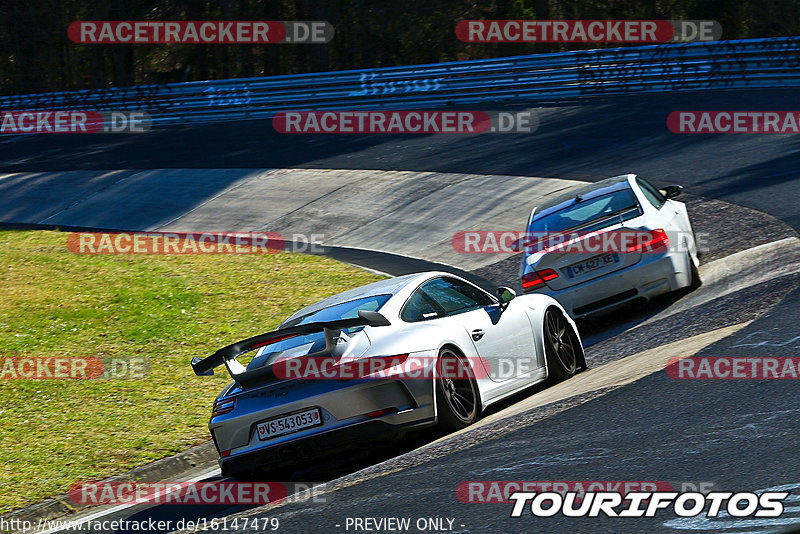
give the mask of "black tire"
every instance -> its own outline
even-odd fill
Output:
[[[551,307],[545,313],[543,329],[548,372],[548,381],[553,384],[570,378],[576,374],[579,364],[582,360],[581,350],[578,343],[578,339],[571,325],[557,308]]]
[[[695,265],[692,259],[691,254],[687,254],[690,267],[690,283],[689,288],[693,290],[698,288],[702,285],[702,281],[699,274],[698,269]]]
[[[472,371],[467,360],[454,351],[448,348],[443,348],[439,355],[435,380],[436,386],[436,399],[439,425],[448,430],[457,430],[467,427],[477,420],[480,410],[480,395]],[[451,372],[441,373],[442,369],[452,369],[456,367],[460,370],[454,378]],[[443,365],[448,361],[456,365]]]

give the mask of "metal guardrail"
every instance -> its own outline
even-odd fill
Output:
[[[145,110],[151,115],[155,123],[168,124],[266,118],[287,110],[420,109],[452,105],[491,104],[572,100],[599,95],[728,89],[800,87],[800,37],[658,45],[578,51],[400,67],[142,86],[22,95],[0,97],[0,108],[4,110]]]

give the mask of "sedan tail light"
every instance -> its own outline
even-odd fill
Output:
[[[540,271],[533,271],[522,276],[521,283],[523,291],[531,291],[544,285],[545,282],[558,278],[558,273],[552,269],[545,269]]]
[[[231,412],[234,408],[236,403],[236,397],[232,397],[228,398],[223,398],[215,400],[212,411],[212,417],[224,414]]]
[[[640,252],[644,253],[651,252],[656,252],[668,248],[669,244],[669,237],[663,229],[657,229],[649,232],[649,239],[639,242],[629,247],[628,246],[627,253]]]

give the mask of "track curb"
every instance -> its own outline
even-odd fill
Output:
[[[152,482],[180,477],[193,470],[211,467],[217,463],[218,454],[213,442],[208,441],[175,455],[166,457],[133,469],[125,473],[104,479],[103,482],[115,482],[132,481],[144,479]],[[28,521],[34,524],[43,519],[51,519],[65,516],[92,507],[88,505],[79,505],[72,502],[67,494],[63,494],[21,509],[13,511],[1,516],[0,519],[7,522],[16,521],[20,523]]]

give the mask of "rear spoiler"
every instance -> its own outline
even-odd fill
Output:
[[[392,324],[380,313],[371,311],[358,311],[358,317],[333,321],[309,323],[287,328],[279,329],[252,337],[224,347],[218,350],[212,355],[202,359],[196,357],[192,359],[191,364],[195,374],[199,376],[210,376],[214,374],[213,369],[229,361],[234,360],[240,355],[276,342],[298,336],[318,332],[338,330],[360,326],[388,326]]]

